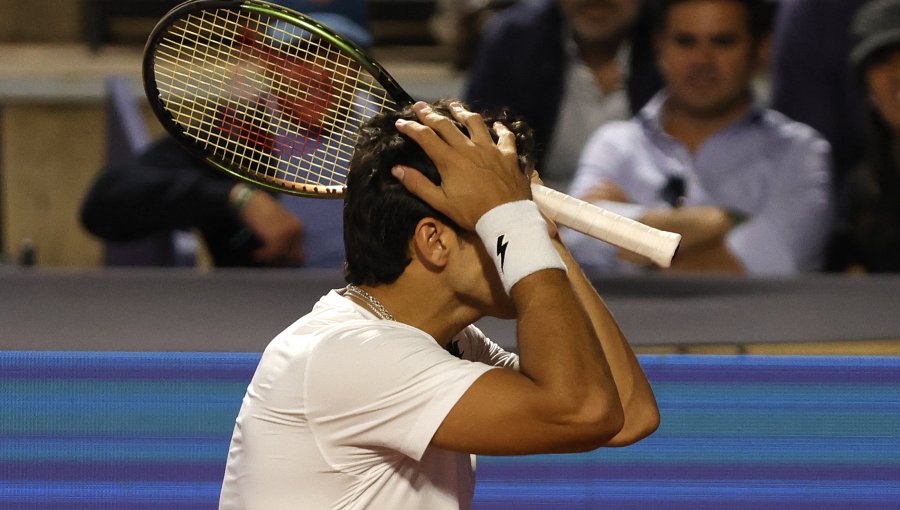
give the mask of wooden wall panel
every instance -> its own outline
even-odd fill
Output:
[[[84,28],[83,2],[70,0],[28,0],[24,2],[20,0],[0,0],[0,42],[71,42],[82,41]]]
[[[31,239],[35,245],[38,265],[78,267],[99,265],[102,253],[101,244],[83,230],[78,220],[78,211],[83,195],[105,159],[105,116],[102,104],[24,104],[4,105],[2,110],[0,160],[2,176],[2,208],[4,247],[14,258],[25,239]]]

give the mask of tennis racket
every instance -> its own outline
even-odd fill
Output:
[[[143,66],[145,90],[155,114],[170,133],[214,167],[271,190],[304,196],[337,198],[342,196],[359,127],[377,113],[398,110],[414,101],[386,71],[354,43],[307,16],[270,3],[254,0],[192,0],[175,7],[156,25],[145,48]],[[682,236],[661,231],[536,184],[532,195],[547,217],[570,228],[647,257],[659,265],[668,268]]]

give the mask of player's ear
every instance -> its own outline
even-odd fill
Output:
[[[414,251],[424,264],[436,269],[444,267],[448,259],[450,250],[454,245],[455,231],[445,223],[433,217],[425,217],[419,221],[414,232],[412,242]]]

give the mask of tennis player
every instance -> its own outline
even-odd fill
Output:
[[[418,104],[395,114],[379,114],[362,128],[352,164],[344,208],[347,288],[331,291],[307,314],[276,337],[266,349],[246,394],[234,429],[220,501],[220,509],[470,509],[474,488],[474,454],[507,455],[576,452],[634,443],[657,429],[659,418],[654,395],[632,351],[603,302],[558,238],[555,226],[546,222],[530,197],[531,135],[524,123],[486,120],[457,103]],[[486,315],[517,320],[518,355],[505,352],[471,324]]]

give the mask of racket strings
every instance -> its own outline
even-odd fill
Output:
[[[359,126],[372,115],[396,108],[396,104],[363,67],[329,41],[292,25],[255,12],[218,9],[191,14],[171,25],[158,44],[155,55],[157,87],[161,101],[175,123],[233,171],[280,184],[344,186]]]
[[[253,124],[269,123],[271,119],[260,116],[268,113],[262,110],[251,115],[243,100],[234,101],[230,96],[237,90],[250,87],[242,80],[253,75],[237,76],[228,88],[222,86],[225,82],[222,78],[231,74],[234,58],[224,51],[225,46],[203,43],[212,39],[203,24],[185,23],[185,27],[172,33],[181,35],[173,45],[171,40],[163,42],[157,54],[157,62],[167,63],[174,70],[168,73],[158,65],[157,76],[170,78],[170,82],[165,84],[158,81],[162,99],[178,124],[184,128],[185,132],[208,147],[216,148],[220,144],[231,140],[238,142],[231,146],[233,160],[249,159],[248,148],[261,146],[262,131],[250,129]],[[233,133],[238,123],[246,123],[240,133]],[[165,58],[165,50],[169,50],[172,58]],[[190,41],[192,35],[198,41]],[[195,44],[184,44],[185,40]]]
[[[235,90],[245,90],[237,95],[252,98],[256,94],[255,103],[247,107],[248,100],[242,98],[240,107],[234,108],[218,106],[215,110],[225,113],[219,133],[224,133],[227,139],[237,137],[244,147],[230,147],[239,151],[231,153],[243,157],[245,161],[239,161],[242,165],[247,166],[256,171],[272,158],[267,157],[270,153],[275,140],[271,133],[262,132],[262,126],[271,125],[278,127],[272,116],[271,111],[260,107],[262,96],[251,91],[265,86],[265,83],[253,83],[255,77],[259,75],[258,70],[250,69],[250,73],[239,73],[230,87]],[[236,46],[243,54],[238,56],[239,61],[250,62],[253,56],[246,53],[247,46],[246,42]],[[254,23],[245,23],[239,38],[246,39],[247,32],[258,29]],[[254,153],[264,156],[264,160],[253,158]],[[268,149],[264,152],[255,151],[247,149]],[[243,117],[241,121],[235,122],[239,115]],[[280,148],[284,154],[284,145],[282,141]]]
[[[272,124],[271,113],[262,108],[253,108],[254,105],[244,98],[252,98],[252,94],[244,93],[239,93],[238,97],[243,96],[238,107],[227,106],[223,108],[218,102],[214,102],[217,113],[223,114],[217,132],[207,129],[207,134],[224,134],[226,139],[237,137],[244,147],[238,147],[235,155],[246,158],[249,148],[258,148],[268,149],[270,154],[273,143],[274,137],[267,135],[257,126],[268,125]],[[238,73],[230,87],[234,91],[253,89],[252,82],[248,83],[246,79],[252,80],[256,74],[252,73]],[[223,87],[212,87],[218,95],[222,97]],[[194,29],[198,33],[202,33],[202,24],[195,24]],[[254,170],[258,170],[260,165],[256,163],[251,165]],[[249,55],[238,56],[247,62]],[[256,101],[260,101],[263,97],[257,96]],[[256,85],[262,88],[263,82]],[[222,54],[220,45],[218,53]],[[219,83],[212,80],[212,84]],[[246,166],[249,162],[243,162]]]

